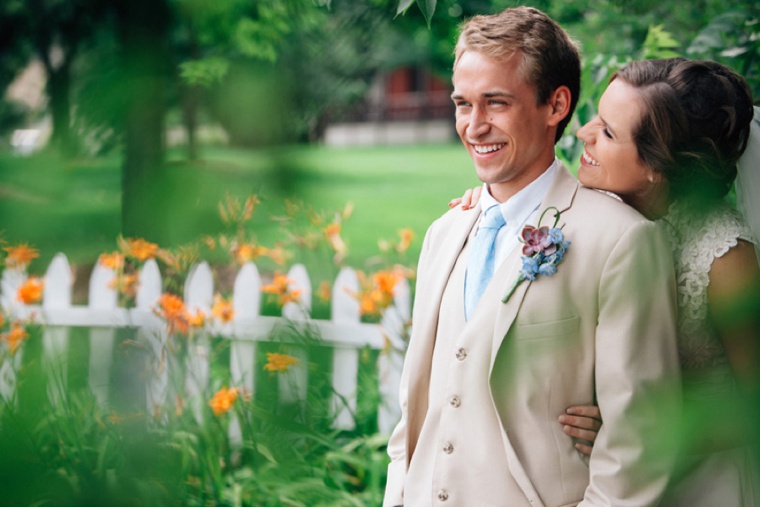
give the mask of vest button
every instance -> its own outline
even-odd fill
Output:
[[[443,502],[447,501],[449,497],[449,496],[448,492],[444,489],[443,489],[438,492],[438,499]]]
[[[465,349],[463,348],[459,348],[456,353],[456,357],[459,361],[463,361],[467,356],[467,353]]]
[[[455,408],[457,408],[461,405],[461,401],[458,396],[452,396],[449,400],[450,405]]]
[[[443,452],[447,453],[445,454],[450,454],[452,453],[454,449],[453,445],[449,442],[447,442],[443,447]]]

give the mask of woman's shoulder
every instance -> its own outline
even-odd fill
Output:
[[[709,253],[714,257],[721,257],[730,249],[734,247],[742,240],[750,243],[754,242],[750,228],[739,212],[725,202],[721,202],[704,210],[681,206],[675,203],[671,207],[665,221],[674,231],[683,247],[688,247]]]

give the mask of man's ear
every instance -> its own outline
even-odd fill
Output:
[[[564,86],[560,86],[551,94],[548,103],[551,109],[549,123],[552,127],[557,125],[570,113],[571,97],[571,93],[568,87]]]

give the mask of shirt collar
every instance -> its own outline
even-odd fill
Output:
[[[509,226],[514,227],[518,227],[522,225],[529,219],[531,214],[537,209],[553,181],[559,167],[559,160],[555,158],[554,162],[550,165],[548,169],[532,182],[518,192],[504,203],[499,203],[490,193],[487,184],[484,183],[484,189],[480,201],[483,212],[494,205],[499,205],[502,215]]]

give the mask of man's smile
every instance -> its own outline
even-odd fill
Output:
[[[496,144],[480,144],[482,145],[470,144],[476,152],[480,154],[486,154],[494,152],[499,150],[504,147],[506,143],[500,143]]]

